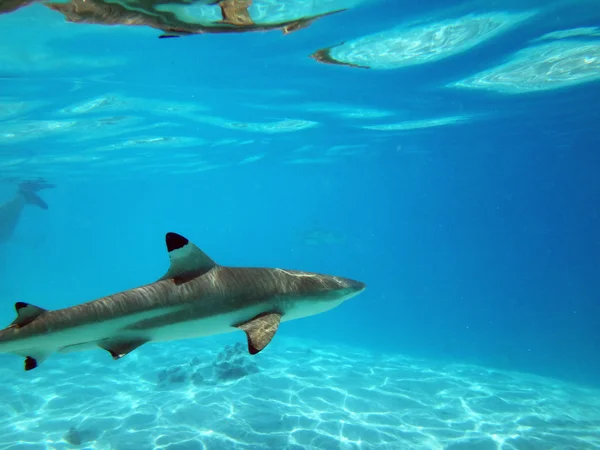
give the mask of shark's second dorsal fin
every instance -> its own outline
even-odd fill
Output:
[[[167,273],[160,279],[173,279],[177,282],[184,282],[190,279],[204,274],[216,266],[215,262],[201,250],[186,238],[176,233],[170,232],[166,234],[166,243],[169,254],[170,262],[170,267]]]
[[[26,326],[34,320],[43,313],[47,311],[42,308],[23,302],[16,302],[15,305],[15,309],[17,313],[17,318],[11,323],[9,327],[13,327],[20,328]]]

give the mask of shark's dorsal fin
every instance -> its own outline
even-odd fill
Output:
[[[176,233],[170,232],[166,234],[166,243],[169,255],[171,265],[167,273],[160,279],[173,279],[177,282],[184,282],[190,279],[204,274],[216,266],[215,262],[201,250],[186,238]]]
[[[249,353],[253,355],[256,354],[265,348],[270,342],[274,336],[278,328],[282,314],[276,313],[262,313],[248,321],[234,326],[241,329],[247,334],[248,347]]]
[[[26,326],[34,320],[43,313],[47,311],[42,308],[23,302],[16,302],[15,305],[15,309],[17,313],[17,318],[11,323],[9,327],[13,327],[20,328]]]

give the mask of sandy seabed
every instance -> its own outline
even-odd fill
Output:
[[[290,450],[313,449],[581,450],[600,448],[600,391],[532,375],[488,369],[480,366],[440,363],[278,336],[261,354],[251,357],[244,352],[243,335],[146,345],[115,363],[105,351],[52,356],[36,369],[25,373],[22,359],[8,355],[0,355],[0,450],[83,449],[123,450],[275,449]]]

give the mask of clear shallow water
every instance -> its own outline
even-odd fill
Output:
[[[160,371],[200,358],[209,365],[226,344],[213,339],[149,346],[115,364],[106,354],[56,355],[33,372],[23,373],[21,359],[2,357],[7,402],[32,391],[32,406],[4,418],[10,444],[63,448],[68,429],[91,430],[83,448],[237,448],[295,448],[388,448],[594,448],[597,444],[598,330],[600,279],[598,116],[599,6],[597,2],[501,2],[402,4],[395,2],[289,2],[284,6],[256,0],[249,10],[257,23],[272,23],[347,8],[286,35],[279,30],[157,39],[162,31],[149,27],[67,23],[62,14],[37,3],[0,16],[0,30],[11,39],[0,42],[0,202],[13,198],[16,181],[42,176],[57,187],[40,192],[50,209],[25,208],[12,236],[0,249],[0,289],[5,324],[13,320],[13,302],[26,301],[48,308],[64,307],[156,280],[167,268],[164,233],[177,230],[222,264],[294,268],[352,277],[366,282],[369,290],[328,313],[282,325],[273,343],[256,359],[265,369],[234,384],[179,382],[154,402],[139,389],[118,400],[126,416],[144,402],[146,423],[100,426],[107,413],[79,401],[108,402],[104,389],[87,387],[90,381],[125,379],[155,388]],[[186,427],[178,428],[179,419],[158,414],[184,397],[209,394],[213,388],[217,409],[194,403],[186,412]],[[315,373],[299,371],[298,358],[276,343],[292,337],[326,362],[304,361]],[[181,17],[218,19],[217,7],[169,7]],[[247,425],[253,418],[243,399],[251,395],[269,418],[264,428]],[[405,371],[412,358],[426,358],[427,363],[410,362],[410,379],[433,386],[409,390]],[[316,376],[328,380],[324,393],[303,389]],[[347,360],[347,371],[338,376],[332,352]],[[483,406],[468,403],[475,386],[481,386]],[[237,408],[235,427],[227,425],[224,409]],[[509,371],[508,380],[490,381],[487,373]],[[266,400],[279,395],[287,402],[278,409]],[[278,379],[288,380],[285,388],[262,388]],[[443,390],[458,378],[465,391]],[[29,417],[27,425],[15,425],[16,415]],[[73,375],[67,389],[55,380]],[[447,418],[439,413],[441,403],[450,404]],[[243,334],[234,333],[227,342],[243,342]],[[169,359],[180,348],[184,361]],[[296,418],[280,425],[277,415]],[[114,423],[128,422],[116,413]],[[208,428],[205,414],[214,416]]]

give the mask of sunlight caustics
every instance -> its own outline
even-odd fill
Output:
[[[41,138],[52,135],[62,134],[67,132],[78,125],[78,121],[72,120],[57,121],[51,120],[35,120],[17,121],[7,121],[0,125],[0,142],[17,142]]]
[[[224,128],[241,130],[250,132],[265,133],[283,133],[303,130],[317,126],[318,123],[314,121],[297,119],[286,119],[270,122],[234,122],[227,119],[214,116],[196,116],[194,120],[204,123]]]
[[[64,107],[57,112],[70,115],[77,115],[100,111],[113,111],[122,109],[126,109],[122,99],[117,96],[111,95],[105,95]]]
[[[600,40],[560,40],[527,48],[519,51],[510,58],[507,62],[450,85],[455,87],[493,90],[501,93],[514,94],[556,89],[593,81],[600,79]]]
[[[115,151],[137,147],[161,147],[168,148],[191,147],[200,147],[206,144],[208,142],[198,137],[172,136],[164,136],[148,137],[140,136],[140,138],[123,140],[119,142],[102,147],[95,148],[94,152]]]
[[[307,113],[314,113],[321,114],[337,118],[350,119],[373,119],[393,116],[397,112],[389,110],[378,108],[331,102],[318,102],[298,103],[294,103],[281,105],[267,104],[261,104],[255,103],[250,106],[254,108],[269,110],[294,111],[299,111]]]
[[[309,112],[326,113],[344,118],[355,119],[366,119],[387,117],[393,115],[394,112],[378,109],[358,107],[332,103],[315,103],[313,104],[299,105],[299,107]]]
[[[439,22],[421,24],[409,26],[403,25],[395,28],[358,38],[333,47],[320,50],[313,54],[313,58],[320,62],[363,68],[380,69],[395,69],[437,61],[468,50],[507,31],[512,27],[531,17],[534,13],[530,12],[522,13],[497,12],[482,14],[470,14],[459,18],[449,19]]]
[[[34,109],[38,108],[44,104],[43,102],[32,102],[20,101],[16,99],[8,98],[4,98],[0,97],[0,120],[3,120],[22,115],[29,112]]]
[[[346,158],[365,153],[368,145],[344,144],[305,145],[298,148],[292,142],[286,143],[285,135],[321,126],[318,122],[299,119],[288,119],[260,122],[245,122],[208,114],[212,106],[191,99],[141,98],[114,91],[95,96],[84,96],[69,94],[70,101],[57,100],[42,102],[37,100],[19,101],[11,97],[2,98],[0,109],[6,119],[0,125],[0,144],[7,146],[0,166],[5,173],[52,176],[66,169],[75,178],[100,171],[104,173],[118,172],[119,177],[127,177],[136,173],[165,173],[178,174],[195,173],[241,164],[257,163],[266,159],[288,164],[335,164]],[[220,128],[231,130],[229,137],[215,136]],[[307,104],[306,109],[322,108],[319,104]],[[348,112],[345,105],[340,108],[329,108],[336,111]],[[28,149],[25,157],[22,149],[25,144]],[[304,153],[302,158],[297,157],[298,150]],[[356,109],[348,107],[354,117]],[[273,139],[284,141],[278,145]],[[282,144],[287,150],[281,152]],[[305,110],[304,104],[299,110]]]
[[[108,365],[100,352],[65,356],[45,363],[55,376],[14,381],[20,368],[9,363],[1,365],[0,374],[5,411],[0,438],[0,447],[8,448],[26,432],[32,446],[49,443],[58,450],[73,448],[66,439],[78,436],[85,448],[166,448],[177,443],[226,449],[233,443],[241,448],[286,448],[291,445],[307,449],[339,448],[345,445],[373,449],[406,448],[421,450],[436,448],[477,448],[511,450],[530,448],[571,448],[577,435],[577,450],[592,450],[600,447],[600,391],[541,377],[461,364],[443,364],[394,355],[378,355],[350,348],[283,338],[271,344],[278,350],[264,354],[247,376],[229,381],[218,380],[215,365],[220,344],[198,346],[195,342],[180,341],[169,347],[157,346],[139,350],[117,365]],[[104,395],[108,386],[112,394]]]
[[[535,42],[545,40],[560,39],[578,37],[600,37],[600,27],[580,27],[572,29],[560,30],[550,32],[540,37],[533,40]]]
[[[413,130],[436,127],[463,123],[468,121],[470,117],[462,115],[463,116],[451,116],[434,119],[427,119],[407,121],[389,124],[367,125],[361,127],[365,129],[381,131],[404,131]]]
[[[74,115],[81,115],[91,113],[103,112],[148,111],[158,114],[181,116],[192,118],[198,113],[208,111],[208,107],[199,102],[177,102],[167,99],[160,99],[132,97],[116,93],[112,93],[81,101],[64,107],[59,110],[59,114]]]

